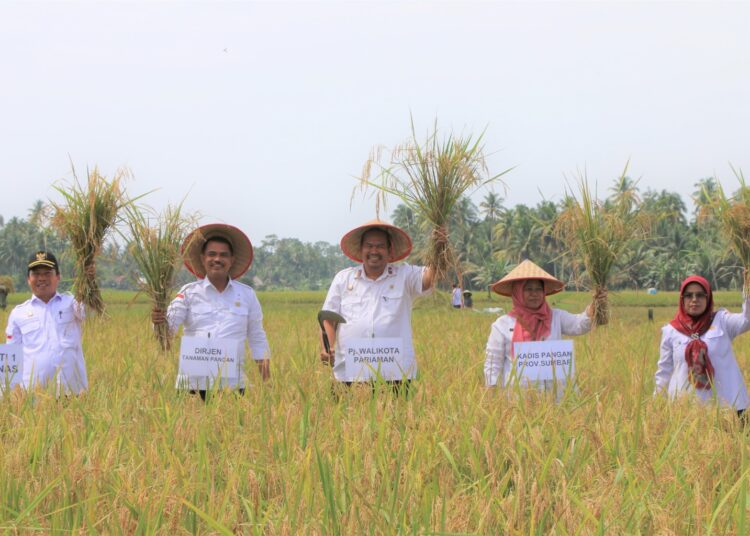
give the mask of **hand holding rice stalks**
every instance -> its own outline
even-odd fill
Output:
[[[168,206],[162,214],[156,214],[152,211],[142,210],[134,205],[127,205],[126,210],[129,233],[127,247],[140,271],[138,283],[151,299],[153,308],[165,311],[169,304],[176,277],[184,259],[180,248],[185,238],[194,226],[196,218],[192,216],[186,216],[181,213],[182,205]],[[172,344],[167,322],[156,325],[155,335],[162,349],[169,350]]]
[[[634,240],[644,238],[648,235],[650,224],[646,214],[640,211],[640,201],[630,192],[604,203],[596,199],[584,175],[579,180],[580,199],[571,194],[566,196],[566,207],[559,216],[554,227],[555,236],[563,241],[569,254],[580,258],[593,285],[593,315],[595,326],[606,325],[609,321],[609,308],[607,294],[607,285],[611,271],[618,259]],[[627,170],[627,164],[620,179],[624,177]]]
[[[436,280],[444,280],[451,269],[461,273],[454,250],[449,240],[448,221],[454,206],[465,193],[497,180],[511,169],[491,176],[486,163],[482,142],[483,133],[475,139],[471,136],[457,137],[451,133],[444,139],[439,138],[437,124],[421,145],[418,141],[413,120],[411,124],[411,139],[395,148],[392,152],[390,163],[381,164],[382,148],[375,148],[366,162],[362,174],[360,187],[365,190],[370,185],[377,190],[376,204],[378,213],[388,194],[395,196],[430,226],[428,243],[422,258],[423,262],[434,269]],[[373,167],[379,172],[373,178]]]
[[[721,184],[717,184],[717,189],[712,198],[711,202],[699,216],[700,220],[713,216],[717,218],[725,237],[728,241],[729,245],[739,258],[744,268],[743,275],[743,295],[747,297],[750,292],[750,281],[748,277],[748,269],[750,269],[750,188],[746,183],[742,170],[731,167],[740,184],[740,188],[730,197],[726,194]]]
[[[110,181],[100,173],[96,166],[88,175],[86,189],[80,184],[73,168],[74,182],[69,186],[55,186],[56,190],[63,196],[64,204],[50,203],[54,210],[52,224],[62,235],[70,241],[75,253],[75,273],[73,286],[76,299],[98,314],[104,314],[105,307],[96,278],[96,259],[101,250],[104,241],[109,231],[117,223],[118,211],[129,203],[122,185],[123,180],[131,175],[126,169],[119,169]]]

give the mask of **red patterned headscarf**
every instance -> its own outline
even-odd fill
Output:
[[[699,338],[711,327],[714,316],[712,291],[709,282],[701,276],[693,275],[683,281],[680,288],[680,298],[678,312],[670,324],[679,332],[690,337],[691,340],[686,347],[685,354],[685,359],[689,369],[689,377],[694,386],[699,389],[710,389],[714,374],[714,369],[708,354],[708,349],[704,341]],[[699,317],[693,317],[687,314],[684,305],[683,292],[690,283],[697,283],[703,288],[707,295],[707,305],[705,310]]]
[[[551,331],[552,314],[552,310],[546,300],[546,292],[542,305],[537,309],[531,309],[525,306],[523,295],[524,284],[529,280],[519,280],[513,282],[511,295],[513,307],[509,313],[509,316],[516,318],[516,322],[513,333],[512,342],[540,341],[548,337]]]

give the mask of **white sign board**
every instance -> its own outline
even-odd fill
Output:
[[[572,340],[555,340],[551,341],[542,341],[514,342],[516,376],[529,381],[558,380],[573,378],[575,369],[574,358],[574,345]]]
[[[410,369],[404,369],[405,358],[404,357],[403,338],[357,338],[349,340],[343,349],[345,356],[347,375],[355,381],[366,381],[375,379],[379,376],[386,380],[400,380],[409,375]],[[409,367],[413,366],[413,360],[409,359]]]
[[[189,376],[205,376],[213,378],[232,379],[237,378],[239,374],[237,341],[231,340],[213,339],[198,337],[183,336],[181,342],[179,368],[180,373]]]
[[[4,387],[8,385],[12,387],[18,384],[22,384],[23,378],[23,347],[19,344],[0,344],[0,387]]]

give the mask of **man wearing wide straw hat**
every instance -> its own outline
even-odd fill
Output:
[[[346,233],[340,243],[343,253],[359,265],[343,270],[335,275],[322,309],[340,314],[346,322],[336,326],[329,320],[324,320],[324,328],[330,344],[330,353],[324,349],[321,353],[321,360],[332,365],[335,380],[348,384],[372,381],[379,376],[398,387],[403,379],[409,381],[415,377],[417,369],[412,340],[411,313],[413,299],[429,292],[433,284],[434,272],[432,268],[393,263],[407,258],[412,248],[411,238],[403,230],[380,220],[373,220]]]
[[[57,293],[60,276],[59,264],[55,256],[48,251],[36,251],[29,259],[27,266],[27,281],[32,293],[32,297],[14,308],[9,316],[6,331],[7,342],[22,345],[24,354],[23,365],[23,384],[25,388],[42,387],[52,380],[56,381],[57,394],[78,394],[89,388],[82,348],[82,326],[86,310],[70,293]]]
[[[199,280],[185,285],[178,293],[166,312],[158,310],[152,311],[152,321],[156,324],[167,322],[172,333],[183,324],[183,335],[187,336],[230,341],[237,345],[239,369],[235,376],[222,379],[222,387],[237,388],[242,394],[245,386],[243,371],[245,347],[246,340],[262,377],[266,381],[270,376],[270,348],[263,328],[261,306],[252,288],[235,280],[249,270],[253,257],[252,244],[246,235],[235,227],[224,224],[209,224],[201,227],[188,236],[183,246],[186,266]],[[178,374],[177,388],[199,393],[204,400],[211,383],[209,377]]]
[[[493,387],[501,380],[503,387],[508,384],[513,374],[514,344],[520,342],[560,340],[563,335],[578,335],[588,332],[591,328],[592,305],[588,306],[585,312],[577,315],[558,309],[551,308],[546,300],[546,296],[558,293],[565,287],[563,283],[529,260],[524,260],[506,276],[492,285],[492,290],[500,295],[511,297],[513,306],[509,313],[498,318],[492,325],[486,349],[486,358],[484,368],[486,386]],[[554,382],[546,380],[538,383],[536,387],[545,390],[554,389]],[[557,385],[564,385],[564,380],[560,380]]]

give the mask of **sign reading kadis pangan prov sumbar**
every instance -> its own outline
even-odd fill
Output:
[[[0,388],[6,385],[13,386],[22,383],[23,377],[23,347],[19,344],[0,344]]]
[[[529,381],[536,381],[573,378],[575,370],[574,345],[572,340],[555,340],[553,341],[542,341],[518,342],[514,343],[516,375]]]
[[[183,336],[181,340],[179,372],[188,376],[230,379],[237,378],[239,374],[237,341],[224,339],[214,339],[199,337]]]

